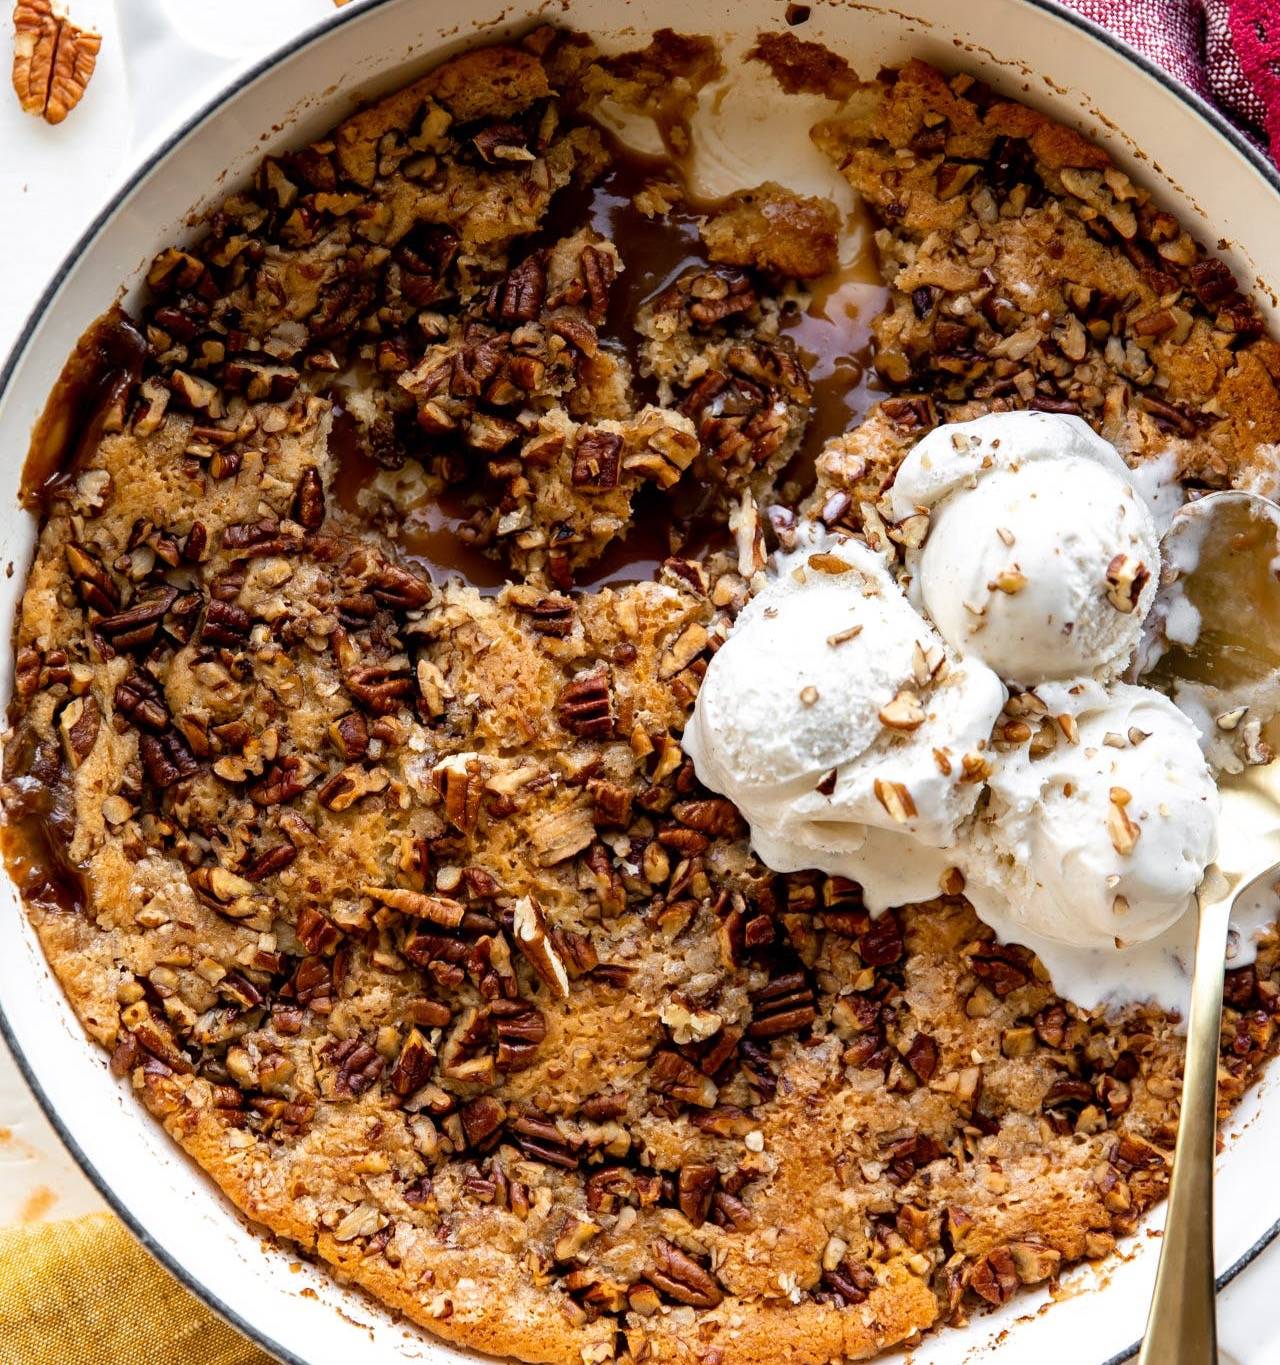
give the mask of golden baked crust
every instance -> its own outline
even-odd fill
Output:
[[[959,894],[869,918],[855,884],[811,874],[775,875],[753,859],[734,807],[700,788],[678,742],[708,660],[749,595],[766,533],[761,512],[810,421],[812,384],[782,322],[794,284],[830,258],[828,215],[770,185],[737,199],[704,228],[710,253],[619,323],[610,303],[629,251],[585,219],[583,192],[611,160],[599,132],[572,116],[572,89],[645,103],[691,91],[715,69],[706,41],[661,37],[648,52],[605,62],[583,41],[541,30],[522,47],[469,52],[261,171],[253,188],[226,201],[197,245],[158,257],[139,323],[149,347],[144,373],[106,413],[107,434],[52,493],[22,607],[5,800],[33,923],[79,1017],[152,1112],[248,1216],[443,1338],[532,1361],[699,1358],[720,1365],[865,1357],[1108,1251],[1164,1191],[1176,1120],[1181,1048],[1171,1020],[1152,1009],[1086,1012],[1059,1000],[1030,953],[996,945]],[[874,502],[919,431],[944,417],[1015,402],[1070,402],[1139,459],[1173,428],[1184,474],[1217,483],[1241,475],[1278,431],[1274,351],[1242,296],[1090,146],[1026,110],[914,64],[849,96],[847,114],[819,134],[877,213],[891,304],[877,325],[879,369],[898,392],[823,452],[812,507],[833,524],[875,531]],[[611,586],[575,591],[575,575],[626,537],[638,498],[689,498],[734,542]],[[1280,948],[1269,938],[1254,967],[1228,974],[1221,1101],[1229,1109],[1273,1049]],[[488,594],[423,566],[412,539],[440,503],[459,507],[460,543],[498,558],[518,580]],[[1072,312],[1070,286],[1083,281],[1118,304]],[[798,231],[775,241],[760,229],[770,205]],[[813,54],[768,49],[800,81]],[[1035,294],[1027,314],[998,302],[1020,282]],[[1152,239],[1178,289],[1152,281]],[[771,526],[785,538],[795,508],[777,506]]]

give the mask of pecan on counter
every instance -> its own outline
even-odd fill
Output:
[[[75,25],[51,0],[17,0],[13,11],[14,43],[12,82],[23,110],[55,125],[61,123],[82,98],[94,71],[101,42],[100,34]]]

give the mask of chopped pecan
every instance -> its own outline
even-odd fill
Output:
[[[290,802],[312,785],[317,775],[299,755],[288,754],[283,756],[268,768],[261,781],[248,790],[249,797],[256,804],[262,806],[273,806]]]
[[[932,1077],[937,1069],[939,1054],[937,1043],[930,1035],[919,1031],[914,1036],[904,1055],[909,1067],[921,1081],[927,1083]]]
[[[30,700],[39,688],[42,663],[39,651],[31,646],[22,646],[17,653],[15,661],[15,673],[14,682],[16,695],[20,701],[25,702]]]
[[[709,1271],[686,1253],[667,1240],[658,1238],[650,1246],[651,1263],[646,1272],[646,1278],[660,1293],[677,1302],[698,1308],[713,1308],[723,1300],[723,1292]]]
[[[974,973],[999,997],[1003,998],[1028,983],[1032,978],[1031,966],[1023,950],[1014,945],[985,944],[970,955],[970,966]]]
[[[1061,1253],[1038,1241],[1028,1239],[1010,1242],[1006,1248],[1012,1259],[1019,1281],[1023,1284],[1033,1285],[1041,1283],[1057,1273],[1062,1260]]]
[[[855,1305],[864,1302],[877,1285],[877,1278],[870,1266],[846,1256],[832,1269],[823,1271],[822,1285],[846,1305]]]
[[[975,1263],[970,1279],[970,1286],[976,1294],[994,1306],[1006,1304],[1016,1291],[1020,1282],[1012,1255],[1007,1247],[997,1247]]]
[[[331,964],[324,958],[317,956],[308,956],[299,963],[288,987],[288,994],[301,1006],[308,1007],[317,1014],[328,1014],[332,1008],[332,996],[334,988]]]
[[[73,576],[78,594],[87,607],[106,615],[113,613],[118,609],[120,601],[119,591],[114,580],[104,566],[84,547],[73,542],[68,542],[65,551],[68,566]]]
[[[334,923],[314,907],[304,906],[299,909],[295,926],[296,936],[310,955],[327,955],[333,952],[341,941],[342,933]]]
[[[430,1078],[435,1062],[435,1054],[419,1030],[413,1027],[406,1037],[389,1077],[389,1084],[397,1095],[406,1096],[421,1088]]]
[[[912,432],[931,430],[938,422],[931,396],[925,395],[915,396],[896,396],[882,400],[879,410],[901,431]]]
[[[719,1180],[719,1170],[714,1164],[702,1162],[690,1162],[681,1167],[678,1180],[678,1202],[680,1210],[693,1226],[699,1227],[706,1221],[711,1209],[712,1198]]]
[[[385,1063],[374,1047],[358,1036],[328,1044],[326,1059],[336,1068],[335,1091],[342,1096],[357,1097],[369,1089],[382,1074]]]
[[[366,796],[385,791],[390,781],[389,775],[384,768],[366,768],[357,763],[348,765],[330,775],[316,791],[316,799],[325,808],[335,812],[345,811]]]
[[[329,734],[335,746],[345,759],[358,760],[364,756],[369,746],[369,736],[368,727],[363,716],[357,712],[348,712],[330,725]]]
[[[191,1073],[193,1068],[186,1055],[182,1052],[169,1024],[154,1014],[146,1000],[139,1000],[121,1010],[121,1023],[134,1037],[141,1048],[173,1071],[185,1074]]]
[[[1105,577],[1108,601],[1119,611],[1128,614],[1133,612],[1137,606],[1142,593],[1151,576],[1149,567],[1123,552],[1114,556],[1108,564]]]
[[[92,695],[74,698],[59,712],[58,727],[67,764],[73,770],[79,767],[92,750],[97,739],[102,719],[98,703]]]
[[[858,939],[859,954],[868,966],[881,967],[890,965],[900,960],[905,951],[905,946],[901,923],[895,911],[887,910],[872,921],[870,926]]]
[[[1189,272],[1192,289],[1200,303],[1208,310],[1213,312],[1240,292],[1231,270],[1220,258],[1206,257],[1192,264]]]
[[[924,1134],[916,1134],[889,1144],[886,1154],[889,1167],[888,1172],[889,1178],[899,1184],[905,1183],[918,1170],[943,1156],[943,1150],[934,1139]]]

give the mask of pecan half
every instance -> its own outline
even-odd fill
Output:
[[[176,730],[170,729],[159,735],[148,733],[140,733],[138,744],[140,758],[147,776],[152,785],[163,791],[180,780],[193,776],[199,769],[199,765],[186,742]]]
[[[606,673],[602,668],[576,678],[561,691],[557,707],[558,718],[563,727],[581,738],[590,739],[605,739],[612,735],[615,724],[610,683]]]
[[[545,1039],[547,1030],[545,1018],[540,1010],[524,1001],[514,1000],[495,1000],[490,1007],[490,1013],[498,1044],[496,1063],[499,1070],[507,1073],[523,1070],[532,1065],[537,1048]]]
[[[509,1126],[511,1136],[522,1151],[526,1155],[563,1169],[575,1169],[579,1164],[577,1149],[581,1147],[581,1142],[574,1143],[553,1121],[536,1114],[526,1112],[513,1120]]]
[[[713,1080],[678,1053],[668,1050],[660,1050],[651,1059],[649,1081],[650,1089],[659,1094],[667,1095],[681,1102],[708,1109],[715,1106],[718,1096],[718,1089]]]
[[[414,690],[415,684],[413,675],[399,669],[379,664],[361,664],[343,672],[343,683],[352,697],[366,709],[376,715],[391,715],[398,711]]]
[[[814,993],[802,971],[795,971],[775,978],[765,987],[749,994],[753,1012],[747,1035],[754,1039],[769,1039],[807,1027],[816,1020],[816,1002]]]
[[[296,483],[293,501],[293,517],[307,530],[318,530],[325,520],[326,509],[323,482],[316,466],[306,466],[300,475]]]
[[[393,910],[451,929],[460,926],[465,914],[465,906],[460,902],[445,896],[427,894],[396,887],[383,887],[365,884],[359,888],[362,894]]]
[[[579,433],[573,449],[572,484],[587,491],[605,491],[617,487],[620,475],[622,440],[618,434],[599,430],[583,429]]]
[[[512,929],[517,946],[540,979],[563,1000],[569,997],[569,981],[565,965],[552,941],[542,908],[532,896],[524,896],[515,903]]]
[[[660,1293],[677,1302],[699,1308],[713,1308],[723,1300],[723,1292],[711,1274],[693,1258],[667,1240],[659,1238],[650,1245],[651,1263],[646,1272],[646,1278]]]
[[[538,634],[562,638],[567,637],[572,631],[575,618],[574,604],[570,598],[557,594],[551,594],[527,606],[521,605],[520,610],[529,620],[530,627]]]
[[[136,670],[124,678],[118,685],[114,694],[114,705],[117,712],[124,715],[138,728],[160,733],[169,728],[170,716],[163,692],[157,680],[147,670]]]
[[[103,617],[96,625],[95,630],[110,642],[116,650],[130,650],[154,642],[161,622],[178,597],[178,590],[167,586],[134,603],[129,609]]]
[[[55,125],[60,123],[80,101],[93,74],[102,39],[96,32],[81,28],[56,10],[51,0],[18,0],[13,13],[14,37],[12,83],[23,110]]]
[[[208,602],[199,635],[199,642],[225,647],[235,647],[243,644],[248,640],[252,624],[249,614],[237,604],[213,598]]]
[[[545,302],[547,282],[545,265],[537,255],[532,255],[515,267],[491,293],[488,305],[489,314],[497,321],[508,323],[528,322],[537,318]]]

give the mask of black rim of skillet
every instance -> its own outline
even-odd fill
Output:
[[[367,0],[359,7],[338,12],[250,67],[235,84],[219,91],[149,155],[115,193],[68,253],[33,308],[0,372],[0,398],[5,393],[18,364],[45,313],[75,262],[87,251],[111,217],[136,188],[194,130],[242,90],[278,65],[349,22],[358,22],[365,13],[397,0]],[[20,1047],[0,1001],[0,1032],[51,1126],[93,1186],[141,1244],[189,1290],[252,1341],[288,1365],[310,1365],[307,1361],[247,1322],[152,1237],[93,1164],[92,1160],[70,1133]],[[1251,165],[1252,169],[1280,195],[1280,170],[1221,113],[1123,40],[1054,0],[1017,0],[1081,31],[1130,62],[1194,112]],[[1229,1284],[1280,1236],[1280,1218],[1215,1281],[1219,1290]],[[1099,1364],[1119,1365],[1135,1356],[1141,1344],[1139,1340]]]

